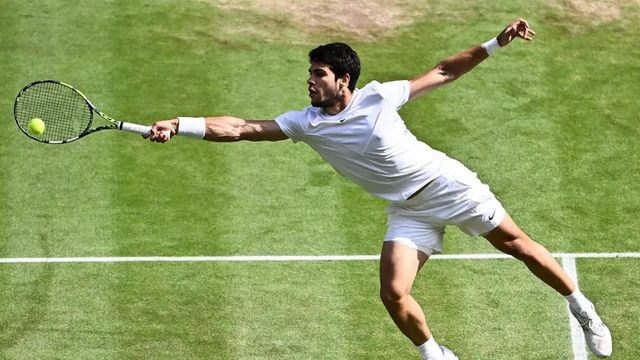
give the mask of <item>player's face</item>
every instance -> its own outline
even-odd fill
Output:
[[[340,83],[335,75],[327,65],[320,63],[311,63],[309,70],[309,77],[307,81],[309,94],[311,101],[311,105],[317,107],[328,108],[335,105],[341,99]]]

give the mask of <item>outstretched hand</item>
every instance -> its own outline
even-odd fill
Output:
[[[163,143],[169,141],[177,132],[177,119],[170,119],[172,120],[167,120],[155,122],[152,126],[150,134],[142,136],[145,138],[149,138],[150,141],[155,142]]]
[[[505,28],[497,37],[498,44],[503,47],[510,43],[516,38],[520,38],[529,41],[531,41],[536,34],[529,26],[528,22],[524,19],[521,18],[514,21]]]

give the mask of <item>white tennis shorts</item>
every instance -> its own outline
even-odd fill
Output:
[[[479,180],[476,174],[468,169],[458,161],[450,158],[445,158],[439,176],[432,180],[418,195],[408,200],[393,203],[387,207],[388,219],[388,230],[384,241],[394,241],[418,250],[428,255],[442,253],[442,244],[446,225],[455,225],[470,236],[479,236],[484,235],[497,227],[504,218],[506,213],[503,207],[488,187]]]

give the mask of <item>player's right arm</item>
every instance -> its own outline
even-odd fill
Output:
[[[268,120],[245,120],[240,118],[229,116],[220,116],[218,117],[208,117],[204,118],[205,123],[204,134],[204,140],[219,142],[232,142],[245,140],[250,141],[278,141],[288,139],[288,137],[281,129],[276,121]],[[149,139],[154,142],[168,142],[173,135],[180,134],[180,122],[178,118],[167,120],[159,121],[153,124]],[[168,132],[171,136],[166,136]]]

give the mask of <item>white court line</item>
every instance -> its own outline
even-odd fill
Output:
[[[567,309],[571,334],[573,352],[574,356],[574,360],[587,360],[586,344],[583,332],[578,322],[571,313],[568,302],[567,303]],[[578,284],[578,275],[577,273],[575,257],[571,256],[561,256],[562,266],[567,274],[572,278],[577,286]]]
[[[158,256],[136,257],[33,257],[11,258],[0,258],[0,263],[106,263],[129,262],[281,262],[304,261],[376,261],[380,259],[379,255],[324,255],[314,256],[311,255],[307,256]],[[558,258],[572,257],[570,258],[640,258],[640,252],[630,252],[628,253],[556,253],[552,255]],[[435,255],[430,258],[436,260],[480,260],[503,259],[513,259],[511,256],[503,254],[457,254]]]

